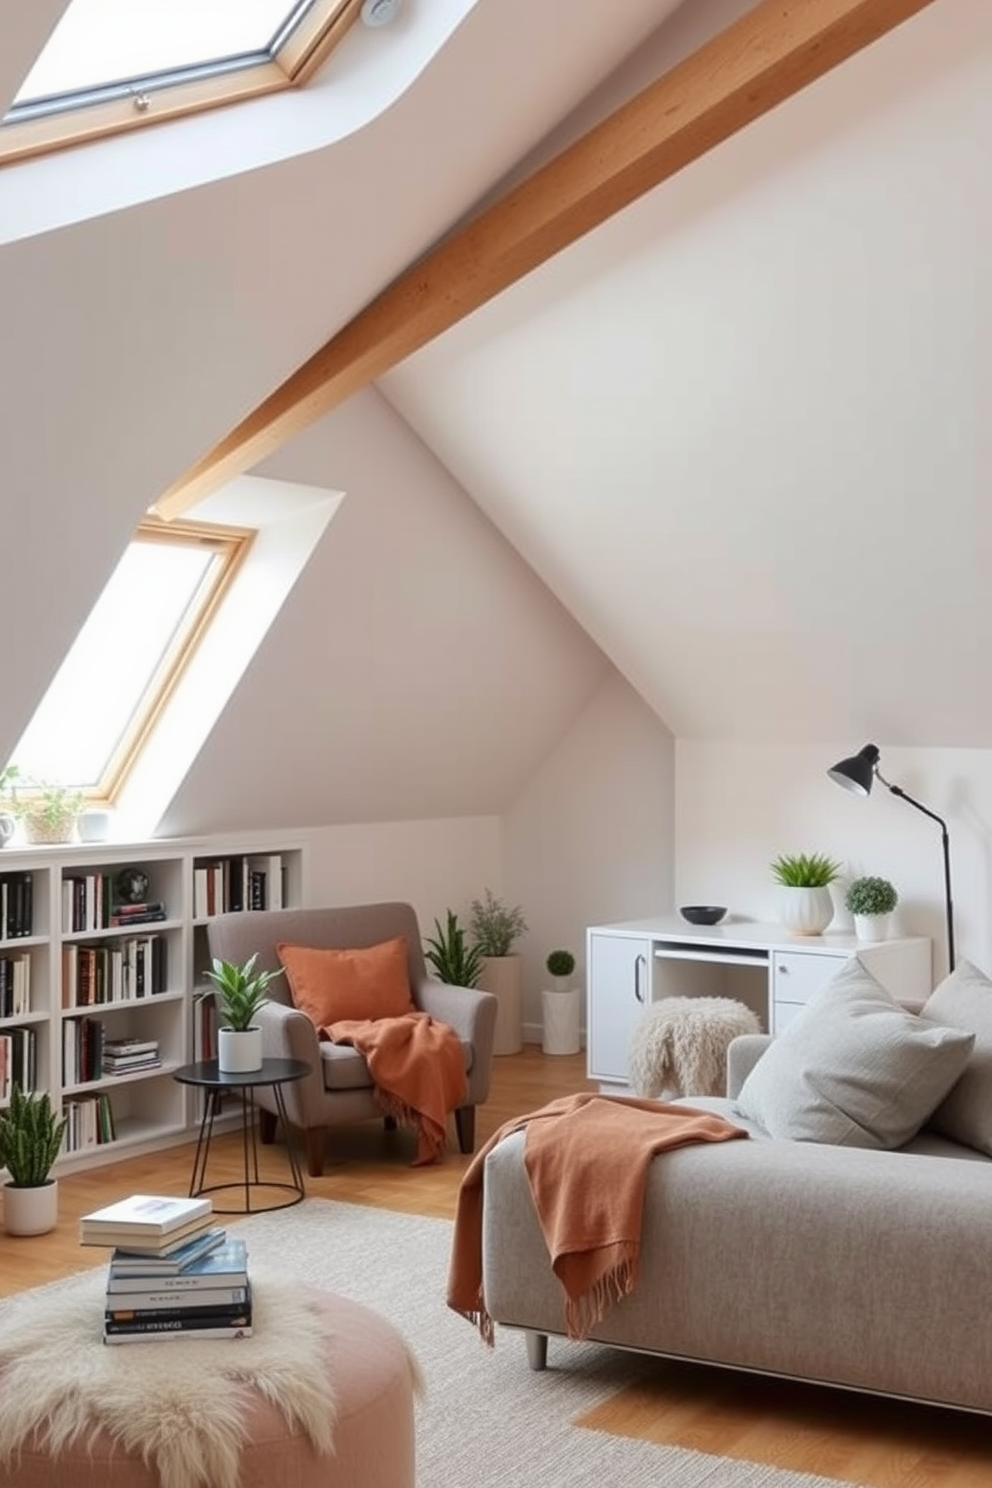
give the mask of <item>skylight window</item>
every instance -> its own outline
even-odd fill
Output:
[[[95,799],[112,800],[130,764],[168,699],[250,541],[251,534],[242,529],[210,528],[196,523],[147,523],[139,528],[70,649],[12,755],[23,777],[81,788]]]
[[[327,56],[358,14],[358,0],[71,0],[0,124],[0,160],[17,158],[305,82]]]

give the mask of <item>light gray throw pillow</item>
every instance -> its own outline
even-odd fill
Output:
[[[946,1137],[992,1156],[992,981],[973,965],[965,960],[935,989],[922,1010],[922,1016],[974,1033],[974,1047],[962,1074],[932,1116],[927,1125]]]
[[[910,1139],[936,1108],[962,1073],[975,1040],[975,1034],[938,1024],[901,1008],[861,963],[853,956],[773,1041],[746,1078],[736,1102],[741,1113],[776,1138],[870,1148],[896,1148]]]

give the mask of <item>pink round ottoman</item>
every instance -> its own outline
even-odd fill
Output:
[[[312,1289],[313,1308],[327,1320],[326,1364],[338,1401],[333,1453],[319,1456],[305,1435],[293,1434],[281,1412],[254,1389],[245,1389],[249,1398],[247,1438],[241,1450],[239,1488],[411,1488],[415,1488],[414,1387],[408,1346],[393,1326],[373,1311],[346,1298]],[[28,1444],[7,1472],[0,1466],[1,1488],[162,1488],[156,1470],[125,1451],[105,1432],[101,1431],[54,1457]],[[155,1344],[133,1345],[135,1351]]]

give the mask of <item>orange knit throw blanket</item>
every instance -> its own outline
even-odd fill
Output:
[[[447,1305],[477,1324],[488,1344],[494,1341],[494,1324],[484,1305],[481,1249],[484,1162],[488,1152],[510,1133],[526,1128],[524,1166],[553,1270],[564,1288],[566,1332],[570,1338],[583,1338],[612,1304],[631,1292],[636,1286],[644,1196],[649,1165],[655,1155],[686,1143],[746,1138],[747,1132],[718,1116],[661,1102],[581,1093],[553,1101],[533,1113],[505,1122],[474,1157],[463,1178],[458,1195],[447,1291]]]
[[[448,1115],[464,1102],[468,1091],[462,1047],[456,1031],[425,1012],[413,1012],[389,1019],[338,1021],[321,1030],[334,1042],[352,1044],[366,1059],[374,1083],[377,1102],[386,1114],[417,1129],[418,1144],[414,1166],[437,1162],[445,1152]]]

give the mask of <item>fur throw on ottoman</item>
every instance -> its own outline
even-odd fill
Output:
[[[725,1089],[727,1048],[733,1037],[762,1031],[757,1015],[742,1002],[722,997],[666,998],[648,1006],[633,1031],[629,1051],[628,1070],[630,1083],[635,1095],[655,1099],[664,1096],[722,1095]]]

